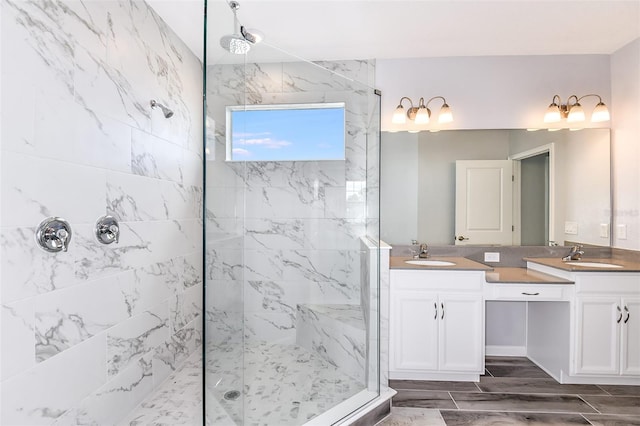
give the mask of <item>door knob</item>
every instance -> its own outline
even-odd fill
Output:
[[[66,252],[68,249],[72,234],[70,225],[67,221],[59,217],[50,217],[40,223],[36,231],[36,241],[42,249],[48,252],[54,253],[62,251]]]
[[[469,240],[469,238],[462,236],[458,236],[457,239],[458,241],[462,241]]]

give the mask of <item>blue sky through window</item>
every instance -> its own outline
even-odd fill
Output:
[[[238,161],[290,161],[313,160],[343,160],[345,156],[345,119],[344,104],[297,105],[247,106],[246,111],[243,107],[231,108],[228,112],[231,116],[231,154],[229,160]]]

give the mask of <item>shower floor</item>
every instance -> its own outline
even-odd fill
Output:
[[[356,394],[364,388],[363,384],[343,373],[318,355],[309,352],[300,346],[264,343],[246,344],[243,352],[240,345],[209,346],[207,350],[207,388],[205,392],[207,407],[206,425],[216,426],[255,425],[300,425]],[[153,394],[122,422],[119,426],[166,425],[202,425],[202,362],[199,350]],[[240,396],[234,400],[224,400],[224,394],[231,391],[241,391]]]

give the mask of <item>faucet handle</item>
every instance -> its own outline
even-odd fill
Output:
[[[50,217],[41,222],[36,231],[36,240],[40,247],[46,251],[54,253],[62,251],[67,252],[71,238],[71,228],[68,222],[59,217]]]
[[[100,243],[105,244],[118,243],[119,239],[120,231],[117,219],[115,217],[106,215],[99,218],[96,223],[95,234],[96,238]]]

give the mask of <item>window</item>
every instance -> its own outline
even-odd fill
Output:
[[[227,107],[227,161],[288,161],[345,160],[345,103],[321,103],[316,104],[249,105]]]

